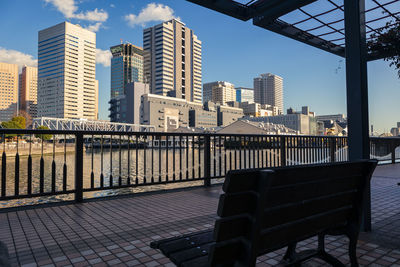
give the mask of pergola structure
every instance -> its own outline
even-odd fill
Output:
[[[380,34],[382,29],[387,25],[399,23],[400,19],[400,0],[235,0],[187,0],[194,3],[244,21],[252,20],[255,25],[342,57],[346,58],[347,113],[348,121],[349,160],[366,159],[370,158],[369,143],[368,87],[367,74],[367,62],[389,56],[370,52],[367,48],[367,43]],[[364,230],[371,231],[371,206],[369,200],[364,209]]]

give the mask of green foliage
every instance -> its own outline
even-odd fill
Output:
[[[369,49],[372,53],[376,53],[384,56],[384,60],[390,62],[390,66],[394,66],[398,71],[398,75],[400,79],[400,23],[398,22],[394,23],[391,21],[386,24],[386,26],[378,30],[378,33],[372,34],[372,40],[368,42]]]
[[[25,125],[26,121],[24,117],[20,116],[16,116],[11,119],[11,120],[6,122],[2,122],[1,124],[3,128],[12,129],[25,129]]]
[[[14,116],[10,121],[2,122],[1,125],[3,128],[10,129],[25,129],[25,118],[21,116]],[[6,137],[9,138],[13,138],[17,135],[15,134],[7,134]]]
[[[35,137],[38,138],[39,138],[46,141],[51,139],[52,137],[52,135],[50,134],[35,134]],[[50,129],[46,126],[40,126],[36,129],[39,130],[48,130]]]

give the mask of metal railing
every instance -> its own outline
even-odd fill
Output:
[[[1,166],[0,201],[68,195],[77,202],[82,202],[85,194],[131,188],[151,187],[187,182],[191,185],[196,182],[200,182],[207,186],[221,178],[230,170],[253,168],[264,168],[295,165],[347,161],[347,138],[332,136],[298,136],[264,135],[214,134],[138,132],[133,133],[89,131],[18,130],[0,129],[1,145],[2,149]],[[399,152],[400,138],[371,138],[371,157],[394,162],[400,158]]]

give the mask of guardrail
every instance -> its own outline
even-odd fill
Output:
[[[73,194],[75,202],[83,202],[84,194],[90,192],[128,188],[149,187],[177,183],[202,181],[206,187],[219,178],[223,178],[228,170],[251,168],[263,168],[304,164],[347,161],[347,138],[334,136],[299,136],[265,135],[213,134],[137,132],[128,133],[116,132],[86,131],[18,130],[0,129],[2,153],[1,162],[0,201],[8,200]],[[400,155],[396,156],[396,147],[400,146],[400,138],[371,138],[371,157],[396,162]]]

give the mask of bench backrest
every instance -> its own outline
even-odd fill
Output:
[[[219,218],[216,222],[214,232],[216,243],[212,248],[209,255],[209,262],[211,266],[228,264],[250,266],[254,265],[257,256],[284,247],[291,243],[303,240],[332,228],[347,225],[360,226],[362,207],[365,192],[377,163],[373,159],[354,162],[296,166],[263,170],[257,169],[249,170],[231,171],[227,174],[223,189],[225,193],[220,196],[218,211]]]

